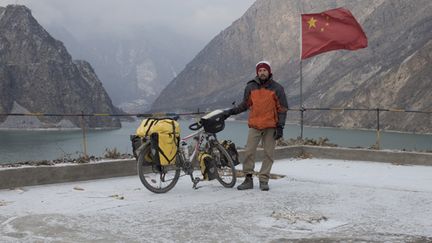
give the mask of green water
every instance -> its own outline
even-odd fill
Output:
[[[57,159],[65,157],[71,157],[75,158],[82,155],[83,147],[83,138],[82,131],[0,131],[0,163],[10,163],[19,161],[53,159]],[[114,148],[123,153],[132,153],[129,139],[129,135],[134,133],[140,121],[130,123],[123,123],[122,128],[117,130],[91,131],[87,131],[87,148],[88,154],[99,156],[103,156],[106,148]],[[304,137],[313,138],[325,137],[329,138],[331,143],[335,143],[344,147],[370,147],[376,142],[376,131],[351,130],[328,128],[316,128],[304,127]],[[381,145],[383,149],[432,150],[432,135],[424,135],[381,132]],[[237,146],[244,147],[247,135],[247,124],[243,122],[234,122],[227,122],[224,131],[218,133],[219,140],[225,139],[229,139],[235,142]],[[284,131],[284,139],[295,138],[300,135],[300,127],[297,125],[287,125]],[[186,128],[191,123],[188,121],[181,121],[182,133],[182,137],[192,132]]]

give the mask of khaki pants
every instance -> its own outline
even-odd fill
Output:
[[[245,153],[245,159],[243,165],[243,171],[247,174],[253,174],[255,165],[255,156],[258,145],[261,140],[263,145],[264,151],[264,157],[261,168],[259,174],[259,180],[264,182],[268,182],[270,177],[270,173],[273,163],[274,151],[276,142],[274,138],[275,128],[269,128],[260,130],[253,128],[249,128],[247,143]]]

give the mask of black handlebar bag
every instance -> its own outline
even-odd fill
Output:
[[[203,126],[205,131],[209,133],[217,133],[223,130],[225,126],[225,121],[222,110],[216,110],[206,115],[201,118],[200,122]]]

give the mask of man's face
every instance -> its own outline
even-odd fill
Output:
[[[259,68],[258,71],[258,78],[261,80],[267,80],[269,77],[269,73],[266,68]]]

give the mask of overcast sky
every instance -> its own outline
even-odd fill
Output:
[[[79,39],[85,38],[86,32],[92,29],[99,31],[119,33],[123,32],[127,33],[129,30],[138,26],[147,26],[153,28],[161,27],[170,29],[204,41],[209,41],[222,30],[229,26],[232,22],[241,17],[248,8],[252,5],[255,0],[116,0],[118,1],[110,0],[0,0],[0,6],[4,6],[17,3],[28,6],[38,21],[44,26],[55,25],[59,25],[64,27]]]

